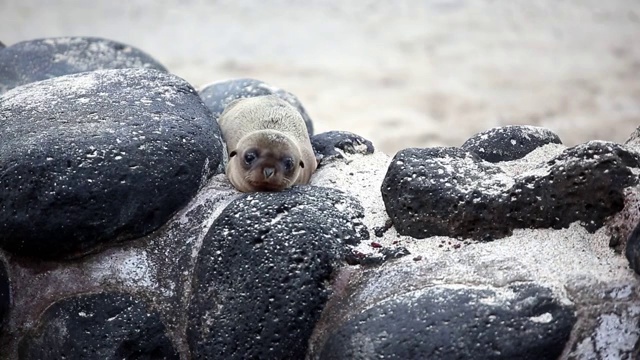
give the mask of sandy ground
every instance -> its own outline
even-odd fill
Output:
[[[0,0],[0,40],[8,45],[33,38],[74,35],[99,36],[131,44],[151,54],[174,72],[196,86],[231,77],[255,77],[295,93],[303,102],[319,131],[348,129],[372,140],[378,148],[391,155],[401,148],[414,146],[459,145],[474,133],[504,124],[533,124],[547,127],[558,133],[567,146],[595,138],[623,142],[640,123],[640,2],[633,0],[527,1],[455,0],[321,1],[265,0],[196,1],[142,0],[119,2],[108,0]]]

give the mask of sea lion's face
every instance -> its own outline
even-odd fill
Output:
[[[267,144],[263,141],[257,144],[246,143],[231,152],[227,172],[230,181],[237,189],[244,192],[267,191],[281,191],[291,186],[297,179],[301,170],[304,166],[299,151],[295,145],[286,141],[272,141]]]

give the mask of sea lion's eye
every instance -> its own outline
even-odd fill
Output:
[[[292,159],[291,158],[287,158],[283,160],[284,167],[287,172],[291,171],[293,168],[294,163]]]
[[[255,153],[256,152],[248,152],[244,155],[244,159],[247,164],[251,164],[257,157]]]

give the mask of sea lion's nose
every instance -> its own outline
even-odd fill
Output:
[[[275,169],[271,167],[267,167],[263,169],[263,173],[266,179],[270,179],[269,178],[274,175]]]

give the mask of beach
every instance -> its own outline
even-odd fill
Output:
[[[406,147],[459,146],[473,134],[501,125],[520,124],[543,126],[557,133],[567,147],[593,139],[624,142],[640,123],[640,4],[636,1],[493,1],[435,0],[413,1],[258,1],[161,1],[139,0],[126,2],[65,0],[39,1],[0,0],[0,41],[8,45],[35,38],[66,36],[97,36],[123,42],[143,50],[198,88],[215,81],[240,77],[256,78],[294,93],[305,106],[318,132],[333,130],[351,131],[371,140],[378,149],[390,155]]]

